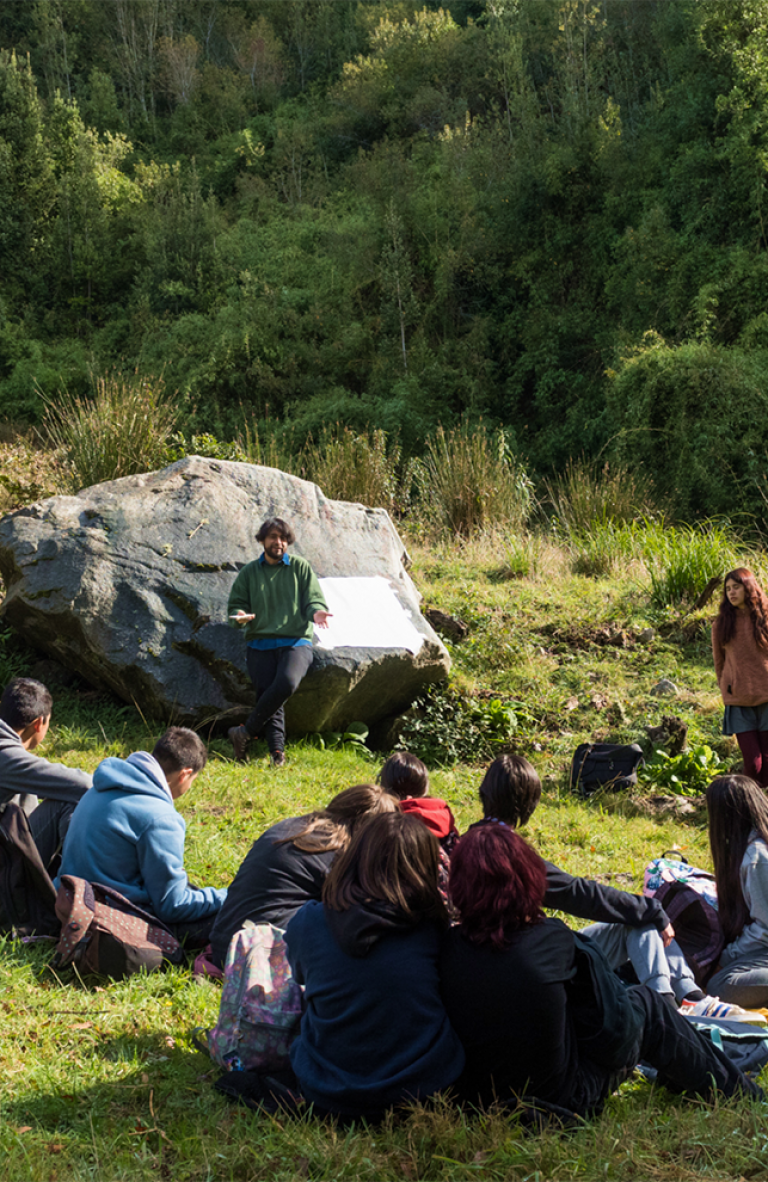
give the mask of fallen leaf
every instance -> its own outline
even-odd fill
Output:
[[[62,1152],[64,1148],[63,1144],[54,1142],[47,1145],[48,1152],[54,1154],[58,1154]]]
[[[77,1023],[70,1026],[69,1029],[74,1030],[82,1030],[92,1028],[93,1024],[92,1022],[84,1022],[82,1023]]]
[[[32,1126],[20,1126],[16,1131],[18,1135],[24,1134],[32,1130]]]
[[[566,711],[571,711],[575,709],[579,706],[579,701],[577,697],[570,697],[567,701],[565,707]]]
[[[596,709],[603,709],[607,704],[607,700],[602,694],[595,694],[590,700],[590,704]]]
[[[141,1082],[146,1085],[149,1081],[149,1077],[146,1073],[142,1073],[141,1078]]]

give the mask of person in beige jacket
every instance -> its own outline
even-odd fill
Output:
[[[745,774],[764,788],[768,786],[768,598],[758,584],[752,572],[745,568],[738,568],[726,574],[719,611],[712,625],[712,643],[716,675],[725,707],[722,733],[736,736],[743,757]]]

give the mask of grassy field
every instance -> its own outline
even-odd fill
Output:
[[[411,1110],[381,1129],[341,1131],[314,1121],[277,1119],[230,1107],[211,1087],[216,1071],[188,1042],[190,1029],[215,1020],[219,990],[181,969],[86,990],[48,970],[49,947],[0,942],[0,1143],[8,1178],[50,1182],[125,1179],[223,1180],[292,1179],[646,1179],[661,1180],[761,1178],[766,1174],[768,1110],[743,1102],[709,1106],[682,1102],[642,1081],[629,1082],[610,1102],[602,1119],[571,1132],[531,1135],[497,1113],[461,1115],[449,1104]],[[614,799],[580,802],[567,792],[567,767],[574,748],[582,739],[645,740],[644,728],[673,713],[688,725],[691,741],[711,743],[727,766],[738,759],[731,741],[719,736],[720,715],[704,613],[689,615],[651,607],[649,577],[639,563],[618,576],[598,579],[574,575],[564,550],[539,540],[530,577],[511,579],[509,554],[497,538],[464,545],[411,545],[414,577],[428,605],[461,617],[470,628],[466,640],[453,646],[455,690],[480,704],[496,699],[513,706],[518,721],[511,744],[534,761],[543,778],[545,795],[526,833],[542,853],[568,870],[639,890],[645,861],[675,844],[694,862],[710,865],[701,812],[684,819],[646,817]],[[255,836],[270,823],[323,804],[342,787],[375,778],[382,758],[292,743],[286,768],[275,772],[258,747],[245,767],[231,762],[229,743],[214,740],[208,766],[179,807],[188,821],[187,864],[193,881],[226,886]],[[149,747],[160,729],[109,698],[73,689],[56,693],[54,722],[43,754],[90,769],[104,756]],[[449,800],[461,829],[478,816],[477,795],[485,753],[473,761],[432,769],[433,792]],[[34,657],[0,636],[0,670],[4,677],[26,670]],[[651,689],[664,676],[678,687],[673,697],[655,698]]]

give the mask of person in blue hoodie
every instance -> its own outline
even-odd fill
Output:
[[[155,915],[190,947],[206,945],[214,920],[226,897],[226,889],[190,887],[184,867],[185,823],[173,803],[187,792],[207,761],[206,747],[196,733],[186,728],[170,727],[156,744],[152,753],[136,751],[125,760],[111,757],[101,761],[94,774],[93,784],[75,808],[64,843],[60,875],[55,881],[57,889],[62,875],[72,875],[116,889],[134,903]]]

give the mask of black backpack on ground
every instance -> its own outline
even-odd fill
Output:
[[[585,799],[603,787],[613,791],[623,790],[637,783],[637,769],[644,761],[643,751],[638,744],[622,745],[602,743],[584,743],[577,748],[572,761],[569,786]]]
[[[60,931],[60,924],[55,911],[56,893],[53,883],[42,861],[30,829],[27,816],[16,803],[7,803],[0,816],[0,933],[14,933],[20,936],[38,935],[57,936]]]

